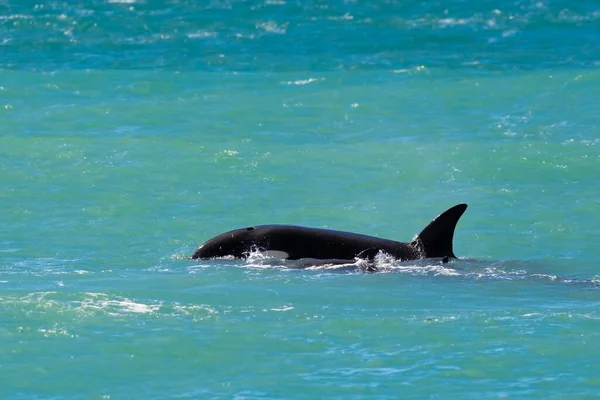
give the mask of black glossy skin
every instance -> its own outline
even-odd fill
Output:
[[[379,251],[383,251],[402,261],[438,257],[446,259],[455,257],[453,250],[453,235],[457,222],[467,208],[467,204],[459,204],[447,210],[429,223],[413,241],[406,243],[359,234],[334,230],[288,225],[263,225],[233,230],[219,235],[207,241],[196,250],[191,259],[208,259],[227,256],[238,258],[246,258],[253,250],[286,252],[289,260],[308,259],[325,259],[353,260],[358,257],[371,260]]]
[[[233,256],[237,258],[245,258],[253,248],[260,250],[275,250],[287,252],[289,260],[297,260],[302,258],[351,260],[360,255],[372,258],[378,251],[382,250],[400,260],[408,260],[421,258],[417,243],[406,243],[353,233],[333,230],[287,225],[260,225],[226,232],[211,239],[198,248],[192,257],[194,259],[202,258],[203,259],[219,257],[226,255]]]

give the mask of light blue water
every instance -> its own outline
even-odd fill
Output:
[[[439,398],[595,398],[600,389],[599,197],[600,147],[600,9],[596,1],[553,1],[341,2],[231,1],[197,2],[0,2],[0,397],[9,399],[322,398],[354,399]],[[345,230],[407,241],[441,211],[462,201],[470,204],[455,233],[455,251],[460,259],[444,266],[426,260],[407,264],[380,259],[381,274],[334,269],[299,270],[266,260],[194,262],[187,259],[201,242],[221,232],[250,224],[288,223]]]

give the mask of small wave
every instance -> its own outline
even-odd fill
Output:
[[[428,265],[424,266],[414,265],[407,266],[398,266],[393,268],[392,271],[400,272],[405,273],[409,273],[413,275],[424,275],[445,276],[460,276],[461,274],[456,271],[456,270],[439,265]]]
[[[343,260],[332,259],[328,260],[314,259],[284,260],[272,257],[258,249],[253,249],[250,253],[246,261],[242,266],[254,268],[303,269],[310,271],[355,272],[406,273],[417,275],[432,275],[456,276],[461,274],[446,264],[443,264],[441,260],[419,260],[408,263],[397,260],[392,256],[384,252],[379,252],[372,261],[367,259]]]
[[[125,313],[152,313],[156,311],[160,308],[160,304],[146,304],[123,297],[113,296],[102,293],[84,293],[73,298],[75,295],[53,291],[31,293],[23,297],[12,299],[11,302],[24,303],[32,306],[38,310],[54,310],[61,313],[71,310],[76,312],[85,314],[98,311],[111,315],[121,315]]]
[[[260,29],[265,31],[266,32],[277,34],[286,34],[289,23],[285,23],[279,24],[277,22],[273,21],[266,21],[264,22],[260,22],[255,25],[256,29]]]
[[[533,278],[537,278],[551,281],[555,281],[559,279],[559,277],[555,275],[541,274],[531,274],[532,279]]]
[[[282,82],[282,84],[289,85],[306,85],[315,82],[322,81],[325,79],[323,78],[312,78],[311,76],[311,78],[300,80],[290,81],[286,81]]]
[[[423,65],[421,65],[411,68],[398,69],[392,70],[392,73],[399,74],[409,74],[424,73],[428,73],[429,71],[427,67]]]
[[[268,311],[284,312],[289,311],[294,309],[294,307],[292,306],[282,306],[284,307],[276,308],[272,308]],[[265,311],[267,311],[266,309]]]
[[[25,20],[30,20],[34,19],[34,17],[29,15],[19,14],[15,14],[11,15],[0,15],[0,21],[5,20],[18,20],[22,19]]]
[[[77,335],[75,334],[71,334],[67,329],[56,324],[53,324],[55,325],[49,328],[40,328],[36,330],[43,335],[45,337],[60,336],[77,337]],[[24,328],[23,327],[19,327],[19,331],[23,332]]]
[[[187,36],[190,39],[201,39],[214,38],[218,36],[217,32],[211,31],[196,31],[198,32],[188,33]]]
[[[328,262],[326,261],[321,264],[311,265],[315,261],[307,260],[300,260],[296,263],[298,263],[299,267],[307,270],[320,271],[327,270],[325,271],[339,272],[368,271],[373,264],[365,260],[358,260],[354,262],[339,263],[335,263],[332,261]]]
[[[86,293],[86,297],[81,302],[81,309],[85,311],[88,310],[99,310],[105,312],[110,315],[120,315],[124,313],[152,313],[156,311],[160,308],[160,305],[154,304],[145,304],[140,302],[136,302],[127,298],[111,298],[107,295],[103,293]]]
[[[219,314],[216,308],[208,305],[200,304],[182,305],[178,304],[173,306],[174,314],[178,314],[187,316],[192,317],[195,321],[204,320],[213,316]]]
[[[474,280],[520,281],[527,280],[550,283],[567,284],[583,284],[595,288],[600,286],[600,275],[589,278],[580,278],[562,277],[545,268],[546,264],[538,261],[498,260],[481,260],[466,258],[453,259],[445,263],[440,259],[422,259],[410,261],[400,261],[388,254],[381,252],[377,254],[373,260],[362,259],[348,260],[327,260],[311,259],[287,260],[270,256],[266,253],[254,249],[245,261],[228,257],[207,261],[188,267],[188,271],[191,273],[225,263],[230,266],[263,270],[272,269],[284,271],[295,271],[299,270],[338,273],[389,273],[419,276],[460,277],[465,279]]]
[[[175,261],[178,260],[187,260],[191,257],[190,256],[187,252],[181,251],[183,252],[178,252],[173,254],[169,257],[170,259]]]

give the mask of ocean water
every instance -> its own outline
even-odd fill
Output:
[[[426,1],[179,1],[97,0],[36,2],[3,0],[0,11],[0,399],[483,399],[487,398],[552,399],[596,398],[600,391],[600,247],[600,105],[600,8],[594,0]],[[352,268],[295,269],[290,263],[265,259],[192,261],[188,258],[205,239],[227,230],[253,224],[284,223],[333,228],[407,241],[445,208],[464,201],[470,205],[454,233],[456,260],[442,266],[436,259],[402,263],[379,256],[380,273],[367,274]]]

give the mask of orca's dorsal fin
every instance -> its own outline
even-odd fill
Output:
[[[453,236],[457,223],[467,208],[467,204],[459,204],[450,208],[432,220],[417,236],[412,243],[423,253],[422,256],[426,258],[447,257],[456,258],[453,252]]]

